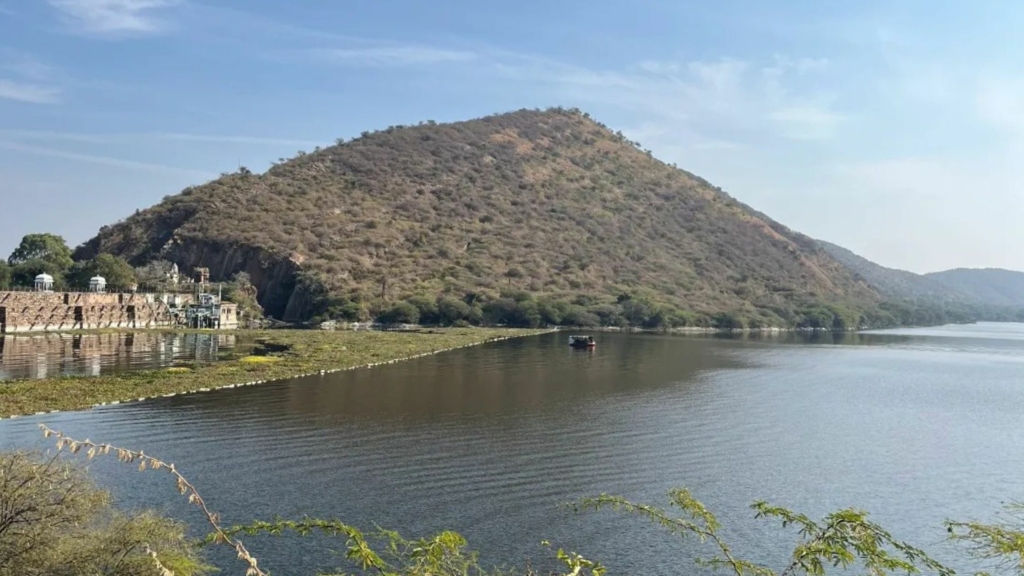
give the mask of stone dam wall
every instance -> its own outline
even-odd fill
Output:
[[[0,292],[0,333],[115,328],[152,328],[172,326],[173,318],[168,307],[150,294],[116,293],[45,292]]]

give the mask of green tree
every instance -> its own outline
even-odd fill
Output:
[[[435,300],[426,296],[414,296],[406,299],[406,301],[416,307],[418,311],[418,318],[420,323],[430,325],[439,323],[438,308]]]
[[[378,321],[384,324],[392,325],[405,324],[416,324],[419,320],[419,311],[413,304],[403,301],[397,303],[378,317]]]
[[[0,453],[0,536],[0,576],[86,574],[113,576],[158,575],[159,571],[156,562],[177,576],[197,576],[211,571],[201,560],[197,550],[185,534],[185,526],[151,512],[127,514],[113,508],[108,494],[94,485],[87,476],[83,467],[69,463],[57,456],[44,458],[34,453]]]
[[[819,306],[801,311],[802,317],[799,323],[799,327],[806,328],[831,330],[835,322],[835,316],[832,311],[824,307]]]
[[[830,306],[829,310],[834,314],[830,328],[835,331],[853,330],[858,328],[860,324],[860,317],[859,313],[841,306]]]
[[[620,304],[623,316],[631,326],[643,327],[647,325],[650,318],[655,313],[655,307],[649,300],[630,297],[621,301]]]
[[[592,327],[599,326],[601,321],[597,315],[587,311],[585,308],[577,305],[570,305],[562,316],[562,323],[569,326],[582,327]]]
[[[712,316],[711,322],[713,327],[726,330],[736,330],[746,328],[746,324],[743,318],[737,314],[729,312],[722,312]]]
[[[520,279],[524,277],[525,275],[521,269],[515,267],[511,267],[505,272],[505,276],[508,282],[508,285],[511,286],[513,280]]]
[[[588,311],[598,317],[600,326],[609,326],[622,327],[630,325],[622,314],[619,306],[608,304],[595,304],[588,307]]]
[[[54,267],[47,273],[53,275],[67,271],[73,265],[72,252],[65,240],[60,236],[47,233],[25,235],[18,247],[13,251],[7,261],[13,266],[34,260],[42,260]]]
[[[172,269],[173,263],[165,260],[153,260],[135,269],[135,276],[140,287],[150,290],[159,291],[170,288],[170,284],[168,276]]]
[[[549,298],[545,298],[537,301],[537,307],[541,318],[541,322],[546,325],[553,326],[559,325],[563,322],[565,314],[569,306],[566,302],[555,300]]]
[[[302,295],[302,299],[306,304],[306,317],[311,317],[315,322],[330,319],[328,311],[338,304],[337,298],[332,295],[322,274],[313,271],[301,270],[295,276],[295,285],[294,289],[295,295]]]
[[[11,266],[5,261],[0,261],[0,290],[6,290],[10,288],[11,284],[11,277],[12,273]]]
[[[470,313],[470,306],[462,300],[449,297],[442,297],[437,304],[438,318],[440,324],[449,326],[468,318]]]
[[[88,289],[91,278],[96,276],[103,277],[106,281],[107,289],[111,291],[126,291],[136,284],[136,277],[135,270],[122,258],[109,254],[98,254],[93,260],[76,262],[67,273],[66,279],[68,286],[81,290]]]
[[[512,327],[535,327],[540,324],[541,316],[536,302],[529,298],[518,300],[508,297],[504,297],[487,303],[483,307],[483,316],[486,323],[493,325],[504,325]]]
[[[231,281],[224,286],[224,291],[223,296],[226,301],[232,302],[238,305],[240,311],[248,318],[263,318],[263,307],[258,303],[257,296],[257,290],[251,281],[250,275],[244,271],[240,271],[234,275]]]
[[[54,265],[46,261],[39,259],[33,259],[18,264],[11,267],[11,285],[24,288],[32,288],[38,275],[44,273],[50,274],[54,279],[54,285],[55,289],[62,289],[64,286],[63,273],[60,271],[56,271]]]

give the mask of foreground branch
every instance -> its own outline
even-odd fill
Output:
[[[58,450],[67,450],[77,455],[84,449],[88,459],[115,452],[119,461],[126,463],[139,463],[138,470],[144,472],[147,468],[157,471],[165,471],[175,479],[177,489],[180,494],[187,496],[189,503],[197,506],[202,512],[213,531],[213,542],[235,548],[238,559],[247,565],[246,576],[268,576],[258,566],[258,560],[250,554],[241,541],[228,534],[221,526],[218,515],[209,510],[205,501],[193,485],[178,471],[173,463],[169,463],[145,454],[141,451],[135,451],[107,444],[97,444],[89,440],[76,440],[41,423],[40,427],[45,437],[56,436]],[[168,570],[159,564],[159,560],[151,553],[164,576],[170,574]]]

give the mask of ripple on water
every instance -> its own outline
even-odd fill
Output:
[[[36,445],[40,420],[75,435],[130,445],[178,462],[229,521],[307,514],[338,517],[367,527],[376,522],[414,535],[443,528],[459,529],[495,564],[542,555],[538,542],[543,537],[606,561],[618,574],[673,574],[681,551],[656,530],[606,514],[576,516],[556,506],[584,495],[610,492],[661,504],[668,488],[685,485],[723,518],[737,549],[754,557],[783,562],[783,539],[752,518],[747,504],[760,497],[816,515],[847,505],[865,508],[900,537],[928,546],[941,540],[943,518],[989,518],[1001,502],[1024,497],[1024,456],[1006,448],[1024,441],[1019,419],[1024,407],[1018,360],[1024,356],[1024,329],[979,326],[972,335],[959,328],[925,333],[872,334],[821,341],[794,335],[749,339],[603,334],[593,353],[569,351],[559,335],[496,343],[381,367],[71,413],[0,422],[0,446]],[[96,464],[96,471],[127,504],[166,505],[171,513],[188,515],[165,482],[108,464]],[[258,541],[262,564],[281,573],[310,573],[333,564],[314,561],[308,543]],[[953,552],[938,546],[939,556],[955,560]],[[214,558],[231,569],[231,558]]]

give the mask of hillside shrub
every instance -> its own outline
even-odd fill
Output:
[[[382,323],[388,325],[411,324],[417,324],[420,319],[420,313],[418,308],[410,302],[402,301],[395,304],[385,312],[378,316],[377,320]]]
[[[450,326],[460,322],[464,322],[468,324],[471,312],[471,306],[463,301],[458,299],[446,296],[439,299],[436,306],[437,312],[438,322],[443,325]]]

